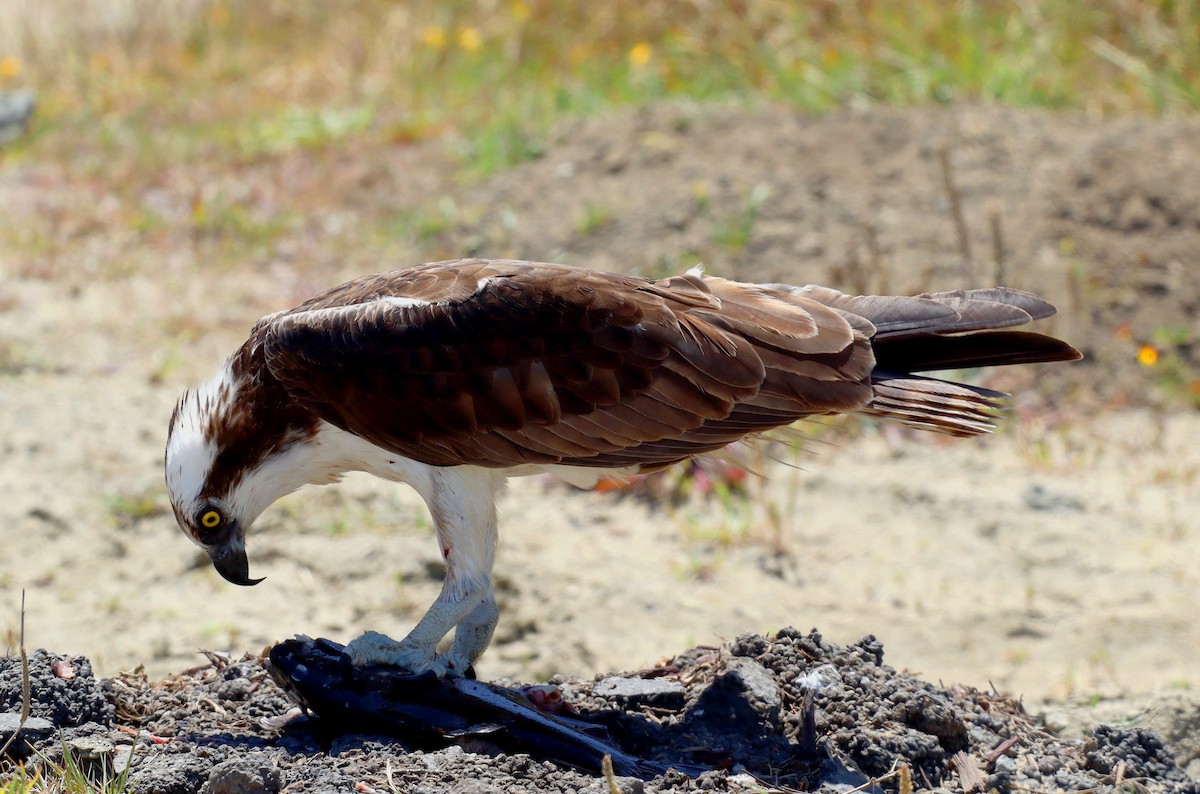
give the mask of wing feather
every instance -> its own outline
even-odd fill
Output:
[[[856,342],[849,325],[834,311],[816,304],[798,305],[794,298],[693,274],[656,281],[547,264],[463,259],[373,276],[346,283],[291,310],[264,318],[258,329],[269,369],[294,398],[326,420],[400,454],[436,465],[514,466],[530,462],[594,465],[619,459],[649,466],[712,446],[714,439],[764,429],[808,412],[840,408],[847,400],[824,406],[815,398],[780,409],[776,395],[795,393],[798,378],[863,381],[868,370],[839,357]],[[808,364],[768,367],[803,343],[807,351],[829,359]],[[762,392],[770,407],[759,412],[734,414],[737,406],[753,404]],[[703,430],[695,439],[681,437]]]
[[[1050,315],[1054,307],[1027,293],[1000,288],[904,297],[846,295],[828,287],[743,284],[693,273],[656,281],[558,265],[500,260],[457,260],[359,278],[258,323],[250,341],[289,395],[323,419],[394,452],[434,465],[520,466],[528,463],[655,468],[817,413],[860,411],[958,435],[985,432],[998,405],[992,392],[905,375],[934,367],[1065,359],[1078,354],[1059,340],[1025,332],[993,331]]]

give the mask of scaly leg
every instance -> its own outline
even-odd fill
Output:
[[[497,535],[494,495],[500,480],[490,471],[469,466],[432,470],[427,482],[413,483],[429,505],[446,565],[446,575],[441,593],[418,623],[403,640],[395,641],[378,632],[368,631],[347,646],[346,651],[355,666],[382,664],[396,665],[414,672],[434,671],[439,677],[461,675],[488,647],[498,619],[498,609],[490,581]],[[451,629],[455,629],[454,643],[447,654],[436,654],[436,645]]]
[[[489,645],[499,619],[499,610],[493,593],[489,592],[484,600],[464,619],[457,626],[453,643],[449,656],[456,660],[466,660],[467,664],[472,664],[479,658]]]

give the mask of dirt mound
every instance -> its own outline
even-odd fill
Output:
[[[845,647],[826,642],[819,633],[785,629],[773,637],[746,635],[721,648],[696,648],[654,669],[592,679],[555,679],[563,696],[586,720],[605,727],[619,747],[646,760],[691,771],[696,780],[674,770],[642,780],[620,779],[621,791],[751,791],[765,788],[840,791],[880,778],[893,781],[902,764],[917,787],[948,790],[1080,790],[1127,781],[1149,791],[1200,792],[1154,733],[1100,725],[1087,740],[1063,740],[1034,725],[1018,701],[972,689],[941,687],[900,672],[883,663],[883,648],[873,637]],[[603,789],[597,777],[521,753],[502,755],[480,735],[444,748],[417,747],[393,736],[326,732],[320,718],[277,719],[294,709],[257,660],[226,661],[214,655],[213,664],[151,684],[144,676],[124,676],[96,683],[80,659],[69,693],[78,703],[63,714],[90,709],[97,720],[65,739],[47,738],[38,749],[52,759],[65,747],[84,753],[92,764],[123,767],[133,755],[135,790],[145,792],[325,791],[331,789],[434,791],[455,783],[456,790],[567,792]],[[35,697],[61,683],[40,651],[32,671]],[[92,704],[100,688],[113,705],[97,712]],[[0,671],[7,678],[20,668],[18,659],[8,658]],[[117,720],[139,730],[112,731],[114,710]]]

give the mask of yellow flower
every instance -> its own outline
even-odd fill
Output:
[[[1147,367],[1151,367],[1156,365],[1159,359],[1159,351],[1152,345],[1144,344],[1140,346],[1137,356],[1137,359],[1140,364]]]
[[[458,44],[464,51],[472,51],[478,48],[482,42],[482,37],[477,28],[470,27],[459,30],[457,38]]]
[[[649,43],[641,42],[631,48],[629,54],[629,60],[632,66],[636,68],[645,66],[650,60],[653,54],[653,48]]]
[[[531,14],[529,6],[522,0],[515,0],[511,7],[513,17],[519,21],[524,21],[528,19]]]
[[[446,37],[444,29],[439,26],[430,26],[425,28],[422,34],[422,40],[425,45],[434,49],[440,49],[446,45]]]
[[[22,63],[16,56],[7,56],[0,59],[0,79],[10,79],[19,75],[22,70]]]
[[[231,13],[227,2],[220,2],[212,5],[208,12],[208,19],[211,24],[217,27],[227,27],[231,20]]]

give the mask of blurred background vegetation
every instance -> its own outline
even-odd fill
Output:
[[[590,4],[553,0],[6,0],[0,4],[0,96],[35,92],[38,106],[24,135],[0,145],[0,163],[37,165],[37,199],[22,211],[0,212],[0,245],[15,253],[13,272],[42,279],[83,272],[110,277],[184,267],[256,269],[286,260],[289,270],[315,274],[293,288],[298,297],[345,274],[377,270],[379,261],[406,262],[475,254],[530,256],[530,251],[480,243],[479,226],[514,227],[516,215],[502,206],[499,222],[486,221],[487,200],[456,204],[451,186],[473,185],[544,152],[559,121],[675,99],[751,107],[771,103],[813,114],[882,105],[913,106],[974,102],[1059,109],[1092,118],[1193,115],[1200,106],[1200,0],[910,0],[906,2],[812,0],[619,0]],[[1103,337],[1119,336],[1119,358],[1158,378],[1162,392],[1193,406],[1200,398],[1195,334],[1173,314],[1152,328],[1128,319],[1114,331],[1101,321]],[[713,245],[692,258],[718,265],[728,249],[745,249],[763,196],[753,192],[714,216]],[[564,221],[583,239],[614,224],[613,205],[599,203]],[[422,167],[382,167],[409,150]]]
[[[727,101],[777,100],[810,111],[876,103],[915,104],[970,100],[1077,109],[1094,114],[1191,114],[1200,104],[1200,5],[1194,0],[1016,0],[797,2],[793,0],[627,0],[590,4],[559,0],[296,0],[8,0],[0,6],[0,91],[37,86],[40,100],[34,138],[43,147],[95,147],[88,153],[103,162],[116,150],[137,152],[144,165],[200,158],[252,158],[355,136],[380,136],[395,141],[449,138],[468,170],[483,175],[537,154],[546,129],[559,118],[672,97]]]

